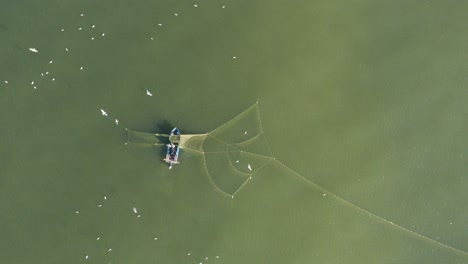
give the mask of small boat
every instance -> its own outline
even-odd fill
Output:
[[[180,148],[179,143],[180,136],[180,132],[178,128],[176,126],[170,133],[169,138],[170,144],[167,144],[166,158],[164,159],[168,164],[169,162],[169,169],[172,169],[173,165],[179,163],[178,160]]]

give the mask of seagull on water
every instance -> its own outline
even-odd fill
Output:
[[[39,51],[35,48],[29,48],[30,51],[36,53]]]
[[[108,116],[108,114],[102,109],[100,109],[103,116]]]
[[[152,96],[152,93],[148,90],[146,90],[146,94],[149,96]]]

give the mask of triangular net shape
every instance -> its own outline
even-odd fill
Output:
[[[272,159],[268,143],[263,133],[260,114],[257,103],[252,106],[226,123],[209,133],[202,146],[205,160],[207,173],[213,183],[222,191],[228,195],[233,195],[237,192],[254,177],[256,172],[264,166],[268,161]]]

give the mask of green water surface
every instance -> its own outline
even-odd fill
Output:
[[[225,263],[468,263],[468,205],[467,201],[468,127],[468,31],[465,1],[372,1],[368,0],[292,1],[160,0],[0,1],[0,263]],[[226,164],[206,163],[204,156],[190,151],[181,152],[180,164],[170,171],[162,160],[164,148],[125,145],[127,128],[138,131],[166,133],[175,125],[184,133],[207,133],[222,125],[258,101],[259,118],[250,124],[254,129],[259,124],[268,144],[267,163],[232,198],[219,191],[210,179],[227,173]]]

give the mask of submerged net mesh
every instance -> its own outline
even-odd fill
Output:
[[[243,112],[209,133],[194,135],[181,135],[179,141],[182,151],[190,151],[201,156],[203,161],[207,176],[212,185],[220,194],[232,198],[257,175],[262,175],[264,170],[267,174],[274,175],[271,171],[277,172],[282,175],[298,179],[314,190],[309,193],[323,199],[331,199],[366,216],[412,236],[440,248],[443,248],[460,255],[467,256],[466,252],[445,244],[379,216],[329,191],[301,175],[274,158],[263,130],[258,102]],[[167,144],[163,141],[169,139],[159,134],[145,133],[128,130],[128,143],[151,145]]]
[[[127,129],[127,143],[129,143],[141,145],[164,145],[168,143],[170,143],[169,142],[168,138],[163,137],[157,135],[159,134],[141,132],[130,130]]]
[[[258,102],[226,123],[207,134],[207,137],[202,146],[207,173],[214,186],[225,195],[233,196],[254,177],[259,170],[263,168],[272,158],[268,143],[263,132]]]
[[[201,153],[203,152],[202,147],[202,145],[207,136],[207,134],[190,134],[188,135],[182,135],[181,134],[179,143],[181,147],[181,149],[185,150],[189,150]]]
[[[246,110],[221,126],[210,132],[205,134],[198,134],[180,135],[179,144],[182,151],[191,151],[202,155],[207,175],[210,181],[217,190],[224,195],[229,196],[233,196],[264,166],[273,158],[267,141],[264,135],[262,127],[260,114],[257,102]],[[128,139],[127,143],[142,145],[164,145],[169,142],[168,135],[140,132],[128,130]]]

